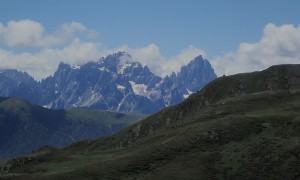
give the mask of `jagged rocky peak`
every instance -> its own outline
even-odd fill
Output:
[[[111,54],[105,57],[101,57],[98,61],[90,61],[85,64],[79,65],[80,64],[72,65],[72,67],[68,64],[61,62],[58,67],[58,71],[61,70],[69,69],[71,68],[73,70],[79,70],[83,67],[88,68],[100,68],[100,70],[104,68],[102,67],[118,67],[118,71],[123,71],[119,69],[125,68],[130,65],[134,65],[136,66],[140,65],[141,66],[139,62],[133,61],[133,60],[130,54],[127,53],[122,51],[119,51],[119,52]],[[105,70],[107,71],[111,68],[109,68]]]
[[[208,66],[211,70],[212,68],[210,64],[207,59],[203,59],[202,55],[200,55],[196,57],[192,60],[186,65],[181,67],[181,72],[186,70],[199,71],[200,74],[201,72],[201,70],[207,67],[205,66]]]
[[[28,73],[16,70],[17,69],[0,69],[0,72],[1,76],[5,76],[13,78],[16,77],[28,78],[33,79]]]
[[[121,64],[132,63],[133,61],[131,55],[129,55],[129,54],[125,52],[119,51],[118,53],[114,53],[110,55],[109,55],[105,58],[101,58],[101,60],[102,62],[116,65]]]
[[[60,62],[58,66],[58,70],[70,69],[71,67],[72,66],[68,64],[63,62]]]
[[[104,57],[99,60],[98,63],[101,69],[104,70],[110,71],[115,73],[122,74],[127,73],[124,71],[129,71],[125,69],[127,69],[140,68],[140,69],[144,67],[138,62],[133,60],[130,54],[127,54],[129,53],[119,51],[118,53],[114,53],[104,58]]]
[[[202,55],[199,55],[195,57],[194,60],[204,60]]]
[[[40,91],[39,83],[36,81],[28,73],[19,71],[14,69],[3,69],[1,70],[0,71],[0,96],[9,97],[20,97],[24,99],[26,99],[32,102],[37,103],[39,100],[41,94]]]
[[[91,61],[87,63],[79,65],[71,65],[64,63],[60,63],[56,72],[51,76],[39,83],[35,82],[31,83],[27,83],[29,88],[33,87],[37,87],[40,95],[38,98],[31,97],[33,93],[29,94],[19,93],[17,97],[21,97],[30,101],[33,99],[41,105],[55,109],[79,107],[100,109],[104,110],[129,111],[151,114],[158,111],[167,106],[176,104],[181,102],[191,94],[199,90],[206,84],[215,78],[216,76],[208,61],[203,59],[201,55],[197,57],[185,66],[181,68],[181,72],[173,73],[164,78],[153,74],[149,68],[134,60],[128,53],[122,51],[101,58],[97,61]],[[1,87],[0,85],[0,95],[5,96],[16,95],[10,89],[16,89],[11,84]],[[11,82],[2,80],[2,84]],[[3,87],[12,87],[8,90]]]
[[[200,89],[205,85],[216,78],[217,77],[211,65],[207,59],[202,59],[204,58],[200,55],[196,57],[190,62],[185,66],[181,67],[181,71],[177,75],[179,80],[184,84],[188,91],[195,92]]]
[[[35,82],[34,78],[27,73],[25,72],[19,71],[15,69],[0,69],[0,78],[2,82],[5,81],[7,81],[11,83],[11,84],[15,84],[15,83],[19,84],[24,83],[33,83]],[[4,87],[2,88],[6,88],[8,87]]]

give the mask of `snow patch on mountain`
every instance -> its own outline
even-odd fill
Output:
[[[146,97],[150,97],[148,96],[152,93],[147,90],[147,85],[143,84],[137,84],[137,83],[133,81],[129,81],[130,85],[131,84],[134,94]]]
[[[183,95],[184,99],[188,98],[193,92],[188,89],[186,89],[188,93],[189,94],[185,94]]]
[[[123,64],[119,64],[117,68],[118,74],[124,74],[124,70],[129,67],[131,67],[131,63],[127,63],[127,62]]]
[[[75,70],[79,70],[81,67],[82,66],[76,65],[75,65],[71,68]]]
[[[103,67],[102,67],[97,68],[101,71],[104,71],[107,70]]]
[[[117,84],[115,85],[117,85],[117,89],[120,91],[124,91],[126,89],[125,86],[124,86]]]
[[[131,56],[129,54],[122,52],[124,53],[120,53],[123,54],[119,57],[119,61],[117,67],[118,74],[124,74],[124,70],[127,68],[132,66],[133,64],[133,62]]]

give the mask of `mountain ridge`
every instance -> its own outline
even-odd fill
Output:
[[[0,90],[0,96],[14,96],[23,98],[48,108],[57,109],[62,109],[78,107],[116,111],[129,112],[135,112],[147,114],[152,114],[167,106],[178,104],[186,98],[192,93],[200,89],[207,83],[216,78],[216,74],[208,61],[199,56],[186,65],[182,67],[180,72],[176,74],[174,73],[163,78],[158,76],[151,72],[148,66],[142,66],[140,63],[133,60],[130,55],[124,52],[118,52],[102,58],[95,62],[89,62],[80,66],[76,65],[72,66],[64,63],[59,64],[57,70],[53,75],[46,78],[40,82],[34,81],[28,74],[24,73],[25,78],[21,78],[22,72],[14,72],[18,78],[6,78],[5,74],[0,73],[0,77],[3,81]],[[14,86],[3,82],[9,82],[7,81],[24,84],[25,87]]]

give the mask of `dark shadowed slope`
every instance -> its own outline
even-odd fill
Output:
[[[16,98],[0,98],[0,158],[5,158],[23,155],[39,148],[45,145],[50,145],[56,147],[62,147],[66,145],[80,140],[93,139],[113,134],[123,128],[136,122],[145,116],[134,114],[117,113],[105,111],[79,109],[61,110],[52,110],[44,108]]]
[[[300,179],[300,173],[300,65],[283,65],[272,67],[264,71],[219,78],[208,85],[201,91],[191,96],[185,101],[179,105],[167,108],[152,116],[127,128],[112,136],[92,141],[85,141],[73,144],[63,149],[45,149],[25,157],[1,162],[1,173],[3,178],[22,179],[288,179]]]

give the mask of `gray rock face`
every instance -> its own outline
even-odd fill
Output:
[[[67,64],[61,63],[54,75],[47,78],[39,82],[34,81],[28,74],[15,71],[19,78],[9,78],[9,75],[2,77],[6,79],[1,82],[3,84],[0,88],[0,96],[14,96],[26,99],[49,108],[57,109],[78,107],[91,108],[106,110],[130,112],[137,112],[147,114],[152,114],[167,106],[174,105],[181,102],[191,94],[199,90],[205,85],[216,78],[214,71],[208,61],[203,59],[201,55],[197,57],[185,66],[183,66],[178,74],[173,73],[169,76],[163,78],[153,74],[147,66],[143,66],[138,62],[134,62],[128,53],[118,52],[101,59],[96,62],[90,62],[80,66],[71,66]],[[3,82],[12,81],[16,84],[20,82],[26,86],[25,91],[21,91],[25,88],[23,87],[19,89],[13,86]]]
[[[35,81],[32,77],[29,76],[29,74],[12,69],[3,69],[1,70],[0,71],[0,96],[5,97],[11,96],[12,97],[20,97],[24,99],[30,99],[31,102],[37,103],[39,102],[41,93],[39,83]]]

